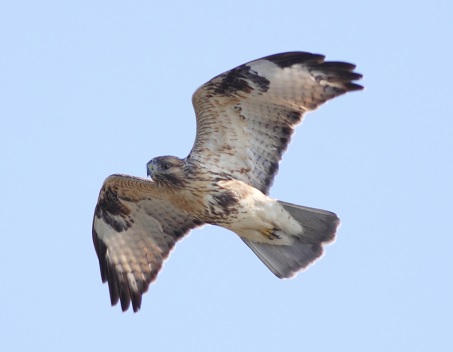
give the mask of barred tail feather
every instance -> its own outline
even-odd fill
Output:
[[[299,271],[304,269],[323,254],[323,245],[334,240],[335,234],[340,221],[336,214],[328,211],[296,205],[280,201],[279,202],[290,215],[301,224],[304,230],[302,234],[298,236],[292,236],[294,242],[290,245],[283,245],[254,242],[244,238],[240,237],[270,270],[279,278],[289,278],[295,275]]]

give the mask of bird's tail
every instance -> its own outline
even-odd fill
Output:
[[[293,276],[299,271],[304,269],[322,255],[323,251],[322,245],[334,240],[335,234],[340,221],[336,214],[328,211],[296,205],[280,201],[279,204],[297,221],[303,226],[303,233],[297,236],[291,236],[293,240],[291,245],[282,245],[257,242],[253,242],[242,237],[241,238],[274,274],[280,278],[288,278]]]

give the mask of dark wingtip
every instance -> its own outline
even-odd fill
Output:
[[[134,313],[138,312],[139,311],[141,307],[142,295],[139,293],[132,293],[131,296],[132,301],[132,305]]]
[[[284,53],[276,54],[264,57],[263,59],[270,61],[282,68],[290,67],[297,64],[304,64],[312,68],[319,69],[332,77],[329,77],[332,82],[339,82],[343,83],[343,89],[347,92],[361,90],[365,88],[363,86],[352,82],[360,79],[364,76],[361,73],[353,72],[357,65],[351,63],[340,61],[324,61],[326,56],[319,54],[314,54],[306,52],[286,52]]]
[[[359,73],[353,71],[356,67],[356,65],[350,63],[337,61],[328,61],[317,65],[318,66],[314,68],[318,68],[324,72],[327,76],[327,80],[333,82],[341,83],[346,92],[356,91],[364,89],[363,86],[354,82],[355,81],[362,79],[363,75]]]
[[[345,84],[345,88],[346,87],[348,92],[356,91],[365,89],[364,88],[364,86],[354,83],[349,83]]]
[[[282,68],[290,67],[296,64],[305,63],[322,63],[326,57],[324,55],[308,53],[309,52],[285,52],[264,57],[263,59],[270,61]]]
[[[114,271],[109,267],[108,268],[107,277],[107,281],[109,289],[109,292],[111,304],[113,306],[117,304],[120,298],[119,290],[118,288],[119,286],[118,279]]]

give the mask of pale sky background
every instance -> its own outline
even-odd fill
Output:
[[[381,351],[451,351],[453,343],[453,120],[452,111],[453,1],[235,1],[0,1],[0,181],[2,192],[0,204],[0,351]],[[140,313],[122,313],[119,306],[111,308],[107,285],[102,285],[91,235],[92,214],[103,179],[114,172],[146,177],[145,163],[154,156],[169,154],[186,157],[194,140],[195,120],[190,97],[197,87],[214,76],[243,63],[270,54],[296,50],[325,54],[329,60],[355,62],[367,89],[338,98],[306,117],[284,157],[270,194],[275,198],[336,212],[343,221],[336,240],[319,262],[292,280],[279,281],[232,232],[210,226],[195,231],[176,246],[159,277],[144,297]]]

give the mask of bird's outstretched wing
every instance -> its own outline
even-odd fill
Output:
[[[305,113],[316,108],[328,100],[347,92],[364,88],[352,82],[361,78],[360,74],[353,72],[355,66],[349,63],[324,61],[324,56],[302,52],[289,52],[269,56],[244,64],[214,78],[200,87],[193,95],[193,103],[197,119],[197,133],[195,142],[189,158],[200,163],[213,172],[227,174],[260,190],[266,194],[278,169],[278,164],[289,142],[296,125],[301,122]]]
[[[92,231],[94,245],[99,260],[102,282],[108,281],[112,306],[120,300],[123,311],[128,310],[131,300],[134,312],[140,309],[142,294],[146,292],[150,284],[156,277],[165,259],[177,241],[200,223],[187,216],[173,206],[166,200],[162,196],[151,180],[144,179],[123,175],[112,175],[106,179],[100,192],[94,215]]]

